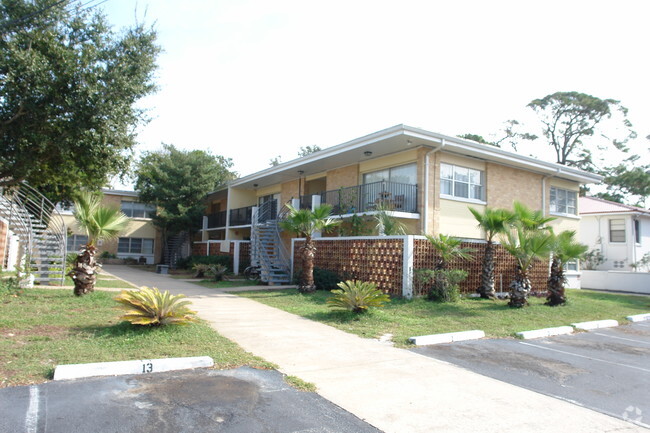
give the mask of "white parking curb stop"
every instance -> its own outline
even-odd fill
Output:
[[[410,336],[409,341],[416,345],[429,345],[462,341],[476,339],[485,338],[485,333],[481,330],[471,330],[469,331],[465,331],[430,335],[411,337]]]
[[[192,357],[140,360],[77,364],[60,365],[56,367],[53,380],[59,380],[74,379],[97,376],[109,376],[133,374],[141,374],[198,368],[203,367],[212,367],[214,364],[213,358],[206,356]]]
[[[650,320],[650,313],[645,313],[647,314],[641,314],[629,316],[625,317],[628,318],[626,319],[632,322],[637,322]]]
[[[571,326],[577,329],[584,330],[588,330],[619,326],[619,323],[615,320],[599,320],[597,321],[590,321],[586,322],[572,323]]]
[[[573,327],[569,326],[560,326],[560,327],[537,329],[539,330],[522,331],[515,334],[518,338],[525,339],[530,339],[569,334],[573,333]]]

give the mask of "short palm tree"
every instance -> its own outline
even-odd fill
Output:
[[[97,252],[96,241],[116,239],[128,224],[128,217],[117,208],[102,205],[100,196],[83,191],[75,202],[74,217],[79,227],[87,233],[88,243],[82,246],[72,266],[72,270],[68,274],[74,280],[74,295],[81,296],[93,291],[96,282],[98,267],[95,257]]]
[[[564,265],[570,261],[582,258],[588,249],[588,246],[579,243],[575,241],[575,231],[564,231],[552,237],[552,259],[550,273],[547,283],[548,295],[546,304],[550,306],[556,306],[566,303],[566,299],[564,286],[566,283],[566,279],[564,271]]]
[[[434,266],[433,287],[429,287],[428,299],[434,300],[439,297],[437,294],[446,294],[451,286],[450,273],[447,269],[447,266],[450,261],[457,258],[465,260],[472,260],[471,254],[474,250],[472,248],[462,247],[462,240],[457,238],[442,234],[440,234],[436,237],[431,235],[425,235],[434,248],[438,251],[439,257]]]
[[[299,286],[299,290],[303,292],[314,292],[315,288],[313,276],[314,258],[316,249],[313,243],[313,235],[317,232],[329,232],[340,224],[341,220],[334,220],[330,218],[332,207],[327,204],[323,204],[312,211],[307,209],[297,209],[290,205],[286,205],[289,210],[288,217],[279,223],[281,228],[297,235],[306,238],[304,244],[300,249],[300,254],[302,261],[302,274]]]
[[[390,210],[386,205],[378,205],[376,209],[376,213],[373,215],[376,222],[376,226],[379,236],[405,235],[407,231],[406,226],[393,216],[388,213]]]
[[[516,201],[513,204],[514,212],[514,216],[517,223],[520,226],[525,230],[548,230],[549,228],[548,223],[556,219],[553,217],[545,217],[542,211],[538,210],[532,210],[520,202]]]
[[[485,233],[485,237],[487,242],[485,246],[481,275],[481,284],[477,290],[481,297],[486,299],[495,297],[495,282],[494,271],[495,267],[494,258],[495,251],[493,242],[496,235],[506,233],[514,219],[514,214],[504,209],[497,209],[487,208],[482,212],[470,207],[469,210],[471,211],[478,223],[478,227]]]
[[[528,275],[529,270],[535,261],[548,256],[551,250],[552,242],[552,234],[545,230],[531,230],[524,228],[522,224],[518,223],[502,238],[502,245],[514,258],[516,262],[514,278],[510,285],[510,300],[508,305],[512,307],[523,307],[528,304],[527,297],[531,290],[531,284]]]

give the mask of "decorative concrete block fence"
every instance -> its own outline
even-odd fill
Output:
[[[233,271],[236,275],[243,271],[250,262],[250,241],[236,240],[209,240],[207,241],[198,241],[193,243],[192,248],[192,255],[203,256],[227,256],[231,257],[233,265]]]
[[[437,258],[436,252],[425,236],[403,236],[326,237],[314,239],[316,250],[314,266],[336,272],[343,276],[376,283],[381,290],[392,295],[405,297],[422,296],[426,294],[426,288],[418,286],[414,279],[414,269],[434,269]],[[448,269],[462,269],[468,272],[468,277],[460,286],[461,292],[466,294],[475,293],[480,283],[485,241],[468,239],[463,242],[463,246],[475,249],[473,261],[454,260],[448,264]],[[507,292],[509,284],[514,277],[515,261],[500,245],[495,245],[495,265],[496,291]],[[545,292],[549,269],[548,260],[541,260],[534,265],[529,274],[533,290]],[[299,249],[305,239],[292,239],[293,275],[301,270],[301,260],[299,256]]]

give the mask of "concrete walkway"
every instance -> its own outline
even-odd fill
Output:
[[[236,342],[246,350],[278,365],[282,372],[316,384],[319,394],[385,432],[405,433],[456,432],[555,432],[564,431],[573,433],[616,432],[649,432],[644,428],[556,399],[476,374],[455,366],[343,332],[331,327],[296,316],[245,298],[164,276],[123,266],[106,265],[105,271],[140,286],[145,285],[187,295],[202,318],[210,322],[219,333]]]

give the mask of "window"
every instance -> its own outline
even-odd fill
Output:
[[[151,218],[155,213],[156,208],[152,205],[148,205],[140,202],[122,201],[121,204],[121,209],[124,214],[129,217],[136,218]]]
[[[75,252],[79,251],[82,245],[86,245],[88,242],[88,236],[84,235],[72,235],[67,237],[67,245],[66,250],[69,252]]]
[[[143,238],[119,238],[118,243],[118,253],[135,254],[153,254],[153,239]]]
[[[550,187],[550,213],[560,214],[577,215],[577,192],[554,187]]]
[[[373,172],[367,173],[363,175],[363,183],[366,184],[384,181],[413,185],[417,184],[416,178],[417,176],[417,168],[416,164],[410,164],[406,165],[393,167]]]
[[[616,243],[621,242],[625,242],[626,235],[625,232],[625,219],[609,219],[609,226],[610,242]]]
[[[572,260],[565,263],[564,268],[567,271],[578,271],[578,261],[576,260]]]
[[[440,185],[442,195],[475,200],[485,201],[485,177],[483,171],[449,164],[441,163],[440,169],[441,173],[441,181]]]
[[[634,222],[634,230],[635,242],[638,244],[642,243],[641,242],[640,223],[640,221],[635,219]]]

